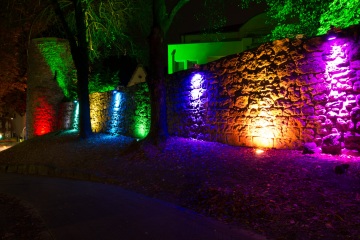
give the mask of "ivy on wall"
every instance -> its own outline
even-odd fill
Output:
[[[346,28],[353,25],[359,24],[360,20],[360,0],[334,0],[329,6],[329,10],[324,13],[320,19],[320,27],[318,30],[318,35],[326,34],[332,25],[338,28]]]
[[[101,92],[105,92],[110,91],[116,89],[120,82],[118,75],[118,72],[113,73],[110,71],[101,71],[91,75],[89,79],[89,93]]]
[[[38,44],[39,49],[45,60],[49,66],[52,73],[59,86],[62,90],[65,96],[69,100],[73,100],[77,98],[76,87],[76,71],[73,66],[73,62],[67,42],[53,41],[45,41]]]

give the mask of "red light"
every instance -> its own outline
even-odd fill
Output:
[[[44,97],[37,99],[37,107],[35,108],[34,115],[34,126],[33,124],[34,130],[34,135],[37,136],[43,135],[48,133],[54,130],[54,124],[56,121],[55,119],[56,115],[52,105],[49,104]]]

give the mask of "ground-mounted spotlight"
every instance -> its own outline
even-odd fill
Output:
[[[335,40],[338,36],[338,35],[341,31],[342,30],[333,26],[330,26],[330,30],[327,33],[327,39],[330,41]]]
[[[255,153],[259,155],[260,154],[264,153],[264,150],[262,149],[255,149]]]
[[[330,36],[329,34],[327,39],[330,41],[334,40],[338,37],[334,34],[330,34]]]

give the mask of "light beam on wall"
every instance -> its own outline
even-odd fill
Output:
[[[150,118],[151,114],[150,112],[151,108],[150,103],[148,96],[148,88],[147,84],[142,84],[144,85],[137,85],[139,86],[139,90],[136,95],[135,93],[134,99],[135,103],[135,113],[133,117],[133,122],[131,128],[132,130],[133,128],[133,136],[139,139],[141,139],[145,138],[148,134],[150,130]]]
[[[191,85],[193,89],[197,89],[201,88],[201,84],[203,83],[203,76],[201,74],[197,73],[193,75],[191,79]]]
[[[79,103],[78,101],[74,101],[75,107],[73,122],[73,129],[79,129]]]
[[[111,117],[109,132],[112,134],[116,134],[117,132],[118,126],[121,124],[120,119],[122,97],[121,92],[115,91],[113,91],[113,107],[110,113],[110,119]]]
[[[329,84],[330,91],[329,98],[336,99],[336,108],[334,107],[328,110],[335,118],[329,116],[326,120],[328,121],[329,128],[324,128],[323,131],[324,136],[321,136],[325,139],[326,135],[332,134],[334,129],[338,132],[345,132],[346,130],[346,122],[350,123],[349,112],[347,108],[348,105],[351,105],[348,98],[344,97],[351,86],[352,85],[348,86],[350,67],[346,62],[348,61],[348,57],[346,53],[349,46],[348,43],[341,42],[341,38],[334,40],[330,43],[330,54],[326,63],[326,73],[328,77],[331,80]],[[339,122],[344,122],[345,124],[339,124]]]
[[[55,110],[54,110],[52,105],[51,105],[47,102],[45,97],[41,97],[37,99],[37,103],[34,112],[34,120],[33,124],[34,130],[34,135],[36,136],[40,136],[48,133],[52,131],[54,126],[53,126],[54,118],[56,117]]]
[[[75,82],[73,78],[77,72],[72,70],[72,58],[70,52],[68,51],[66,42],[58,41],[55,39],[49,39],[48,41],[44,41],[38,44],[39,49],[43,56],[51,71],[63,92],[66,97],[71,99],[74,93],[69,90],[72,89]]]
[[[148,133],[148,128],[147,130],[146,124],[141,123],[137,123],[135,126],[135,136],[142,139],[142,138],[146,137]]]
[[[202,105],[200,99],[203,95],[205,91],[205,89],[203,89],[204,77],[202,74],[198,73],[197,73],[193,75],[190,80],[191,89],[189,101],[190,101],[190,105],[197,108]]]
[[[248,131],[248,136],[252,136],[253,147],[264,148],[273,148],[274,146],[275,137],[276,133],[276,129],[274,124],[276,116],[265,117],[263,116],[259,117],[255,118],[251,126],[249,126]]]
[[[341,90],[336,88],[339,82],[337,78],[339,74],[343,74],[349,71],[349,67],[346,67],[342,66],[340,70],[339,65],[340,65],[346,62],[347,60],[344,53],[347,46],[347,44],[339,45],[335,40],[331,46],[331,53],[329,57],[330,61],[327,61],[326,66],[326,70],[327,74],[331,79],[331,90],[329,95],[330,97],[334,97],[340,94]],[[338,90],[333,90],[336,89]]]
[[[96,101],[92,101],[90,98],[90,106],[91,112],[90,110],[91,123],[91,127],[93,132],[95,133],[100,132],[105,130],[104,127],[105,118],[109,118],[108,111],[109,109],[103,106],[108,106],[109,102],[107,101],[109,101],[107,97],[103,97],[102,98],[101,93],[92,93],[93,99],[99,99]]]
[[[148,135],[150,126],[150,122],[146,115],[136,115],[138,116],[134,116],[134,136],[137,138],[143,139],[144,138]],[[139,106],[138,109],[141,109],[145,107],[146,106]]]

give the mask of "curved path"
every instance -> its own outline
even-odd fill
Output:
[[[0,193],[10,194],[23,200],[35,207],[43,218],[55,239],[60,240],[82,239],[86,240],[99,239],[105,240],[109,239],[134,240],[234,240],[258,240],[266,238],[200,215],[172,204],[129,191],[117,186],[91,182],[35,176],[0,173]]]

